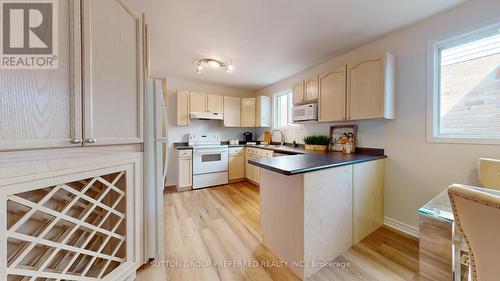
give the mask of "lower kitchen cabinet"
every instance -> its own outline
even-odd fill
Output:
[[[247,147],[245,151],[245,175],[247,179],[258,185],[260,184],[260,176],[261,170],[259,167],[249,164],[248,161],[266,157],[273,157],[273,151],[271,150],[261,149],[249,147]]]
[[[246,178],[245,177],[245,147],[230,147],[229,150],[229,175],[228,177],[229,181],[235,181]]]
[[[360,163],[353,165],[353,244],[356,244],[379,228],[384,224],[384,207],[385,159],[379,160]]]
[[[188,190],[192,188],[192,177],[193,179],[192,172],[193,174],[192,167],[192,150],[189,149],[185,150],[177,150],[177,168],[178,172],[177,179],[177,190],[180,191],[184,190]]]
[[[230,156],[229,159],[229,179],[230,181],[239,180],[245,178],[245,157],[246,156],[243,155],[239,156]]]

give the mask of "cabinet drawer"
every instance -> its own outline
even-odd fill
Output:
[[[248,155],[256,154],[256,149],[254,148],[248,147],[245,149],[245,153]]]
[[[180,157],[186,158],[187,157],[191,157],[192,155],[192,150],[188,149],[184,150],[179,150],[178,155]]]
[[[243,155],[244,153],[244,147],[233,147],[229,148],[229,154],[230,156],[239,155]]]
[[[264,157],[273,157],[273,151],[271,150],[265,150],[259,149],[258,151],[258,155]]]

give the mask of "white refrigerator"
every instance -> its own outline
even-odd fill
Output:
[[[145,126],[144,135],[144,224],[145,228],[144,263],[153,260],[164,260],[164,254],[163,192],[166,180],[168,153],[167,130],[167,104],[166,83],[165,79],[147,79],[146,83],[144,122]]]

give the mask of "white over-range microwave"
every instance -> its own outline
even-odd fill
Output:
[[[318,120],[318,104],[316,103],[311,103],[309,104],[308,104],[293,106],[292,111],[292,121],[296,122],[297,121],[314,121]]]

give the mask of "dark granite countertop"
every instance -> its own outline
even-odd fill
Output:
[[[241,143],[237,145],[229,145],[229,147],[253,147],[261,149],[273,150],[274,152],[288,155],[270,158],[263,158],[252,160],[248,160],[250,164],[285,175],[295,175],[325,169],[381,159],[388,157],[384,153],[384,149],[360,148],[356,148],[356,153],[345,155],[339,152],[322,152],[305,150],[303,146],[295,147],[288,145],[248,145]],[[193,148],[186,143],[174,143],[174,148],[180,150]]]
[[[193,147],[188,145],[188,143],[186,142],[184,143],[174,143],[174,148],[178,150],[183,150],[192,149]]]
[[[305,152],[305,154],[268,158],[263,158],[252,160],[248,160],[250,164],[285,175],[295,175],[324,169],[376,160],[386,158],[387,156],[383,154],[383,150],[375,149],[357,149],[357,153],[347,154],[345,155],[340,152]]]

